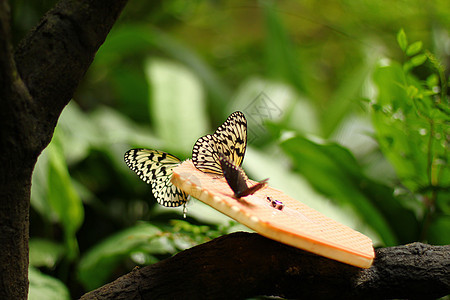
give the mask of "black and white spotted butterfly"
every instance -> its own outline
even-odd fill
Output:
[[[234,197],[239,199],[239,198],[254,194],[257,191],[263,188],[267,185],[267,179],[261,181],[250,187],[246,184],[247,178],[245,173],[241,167],[236,165],[222,153],[219,153],[218,155],[222,171],[225,178],[228,184],[234,193]]]
[[[192,160],[196,168],[204,172],[212,173],[222,175],[222,170],[219,158],[219,152],[232,161],[235,165],[240,167],[242,164],[246,149],[247,139],[247,122],[243,112],[237,111],[230,115],[227,119],[212,135],[208,134],[198,139],[193,148],[192,156]]]
[[[170,181],[173,173],[173,169],[181,163],[181,160],[175,156],[168,153],[156,150],[142,149],[131,149],[125,153],[124,158],[125,162],[131,170],[133,170],[143,181],[152,186],[152,192],[158,203],[167,207],[179,207],[187,202],[188,195],[175,186]]]

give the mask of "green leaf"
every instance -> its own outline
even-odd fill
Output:
[[[29,249],[30,254],[29,257],[30,261],[30,265],[37,267],[46,267],[51,269],[55,267],[56,263],[61,259],[64,253],[64,246],[53,241],[37,238],[31,238],[29,242]]]
[[[29,289],[28,300],[43,300],[41,299],[49,300],[60,300],[71,299],[69,292],[66,286],[59,280],[55,278],[48,275],[41,273],[37,268],[29,267]]]
[[[433,73],[427,77],[426,82],[427,86],[431,89],[438,86],[439,84],[439,76],[437,74]]]
[[[351,205],[364,220],[370,220],[370,225],[380,236],[386,245],[393,245],[397,244],[397,239],[392,229],[381,212],[372,202],[373,200],[363,187],[373,184],[369,179],[365,177],[355,159],[348,150],[336,144],[331,143],[324,145],[317,144],[303,137],[297,136],[281,143],[281,147],[290,158],[296,169],[301,174],[306,177],[309,181],[318,191],[331,198],[337,201],[339,205],[347,206]]]
[[[59,118],[56,132],[59,136],[53,139],[59,139],[58,143],[59,143],[64,154],[65,159],[68,165],[77,163],[87,158],[90,153],[91,148],[95,147],[99,147],[105,144],[105,142],[103,138],[104,134],[92,120],[78,105],[75,101],[71,101],[66,107]]]
[[[422,41],[417,41],[408,46],[406,50],[406,54],[407,56],[411,56],[415,55],[421,51],[422,49],[423,44]]]
[[[65,239],[68,250],[68,255],[69,259],[73,259],[77,256],[78,249],[76,237],[76,233],[83,221],[84,217],[84,209],[81,200],[76,191],[72,183],[60,143],[60,131],[56,130],[54,137],[51,143],[48,147],[49,162],[48,167],[48,200],[59,221],[63,226],[65,235]]]
[[[427,59],[427,58],[426,54],[419,54],[415,56],[413,56],[410,60],[411,64],[416,67],[422,65]]]
[[[149,103],[151,119],[154,123],[158,136],[166,141],[167,147],[170,151],[183,152],[191,148],[198,137],[204,134],[207,127],[207,119],[205,110],[204,95],[202,85],[196,76],[185,67],[177,63],[159,59],[154,59],[147,62],[145,69],[147,79],[151,88]]]
[[[139,253],[147,254],[158,254],[173,253],[177,250],[174,247],[163,234],[159,228],[149,224],[143,223],[114,234],[106,239],[98,243],[82,257],[78,266],[78,278],[87,290],[92,290],[106,283],[110,278],[115,267],[123,260]]]
[[[43,219],[49,222],[53,222],[55,218],[55,215],[49,202],[48,195],[47,197],[48,186],[47,182],[48,176],[48,148],[46,148],[39,157],[32,175],[31,196],[31,206],[41,215]]]
[[[406,34],[403,28],[397,33],[397,41],[400,47],[403,51],[407,51],[406,50],[408,44]]]
[[[53,198],[49,198],[48,193],[53,191],[53,194],[55,194],[48,182],[49,176],[49,162],[51,158],[51,152],[57,151],[63,154],[63,158],[58,157],[57,160],[63,160],[63,164],[62,168],[67,170],[67,165],[76,163],[86,158],[89,154],[91,147],[100,145],[106,133],[110,132],[107,130],[102,130],[103,134],[100,136],[99,126],[88,117],[73,100],[66,107],[59,118],[58,123],[53,140],[39,157],[33,175],[33,183],[31,189],[31,205],[42,215],[44,219],[51,223],[59,220],[59,216],[53,208],[54,203],[49,203]],[[69,183],[68,189],[72,189]],[[54,154],[52,159],[55,159]],[[57,145],[55,150],[55,143]]]

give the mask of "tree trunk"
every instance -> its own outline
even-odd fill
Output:
[[[293,299],[389,299],[393,298],[410,299],[435,299],[450,293],[450,246],[432,246],[419,243],[376,250],[376,258],[372,267],[368,269],[362,269],[348,265],[282,244],[253,233],[234,233],[184,251],[170,258],[147,267],[139,268],[98,289],[84,295],[81,300],[122,299],[243,299],[262,295],[283,297]]]
[[[44,16],[38,25],[24,38],[13,55],[10,27],[10,10],[7,0],[0,0],[0,150],[0,243],[0,299],[26,299],[28,294],[28,254],[29,212],[31,177],[38,156],[51,140],[59,115],[70,100],[81,79],[90,65],[98,49],[103,42],[127,1],[88,0],[80,1],[62,0]]]

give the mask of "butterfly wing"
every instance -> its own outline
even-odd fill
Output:
[[[218,146],[218,150],[231,160],[236,166],[241,166],[242,164],[246,149],[247,139],[247,122],[243,112],[237,111],[232,113],[222,125],[218,127],[214,134],[220,142]]]
[[[232,163],[231,160],[222,153],[219,154],[219,159],[221,166],[222,171],[225,178],[228,184],[233,191],[235,196],[240,199],[240,194],[248,189],[246,182],[247,177],[244,172],[242,168]]]
[[[187,195],[170,182],[173,173],[173,169],[181,163],[180,159],[168,153],[156,150],[142,149],[131,149],[124,154],[124,159],[129,168],[135,172],[143,181],[152,186],[152,192],[158,203],[167,207],[176,207],[184,204],[187,200]]]
[[[222,175],[222,170],[220,166],[218,155],[219,151],[217,146],[219,142],[215,136],[208,134],[198,139],[193,148],[192,159],[194,164],[200,171],[211,173],[218,174]]]
[[[213,135],[206,135],[198,139],[193,148],[192,159],[195,166],[201,171],[218,174],[222,175],[222,170],[217,153],[222,153],[236,165],[241,167],[246,150],[247,136],[247,122],[243,113],[238,111],[236,111],[228,117],[226,121],[220,126],[216,130]]]

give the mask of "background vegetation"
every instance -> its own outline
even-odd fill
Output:
[[[198,137],[211,132],[233,111],[242,110],[249,120],[249,144],[243,168],[255,180],[270,177],[270,184],[323,213],[370,236],[376,246],[389,246],[418,241],[439,244],[450,244],[450,210],[448,65],[450,61],[450,3],[446,1],[246,1],[172,1],[131,1],[96,57],[74,99],[62,114],[52,142],[40,158],[33,177],[30,240],[30,299],[68,299],[100,286],[129,271],[136,265],[150,264],[182,250],[229,232],[246,229],[195,199],[189,202],[187,219],[182,218],[182,209],[168,209],[157,205],[149,188],[123,162],[123,152],[135,146],[167,151],[184,159],[190,157],[192,147]],[[12,1],[16,43],[56,1]]]

